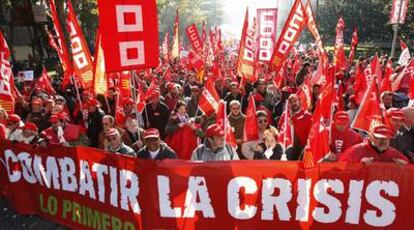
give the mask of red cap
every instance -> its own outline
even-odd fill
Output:
[[[358,105],[358,103],[356,101],[355,95],[351,95],[349,98],[349,102],[354,103],[352,104]]]
[[[16,114],[13,114],[9,115],[9,116],[7,121],[10,122],[21,122],[21,118],[17,115]]]
[[[383,124],[376,124],[372,129],[371,133],[374,137],[379,138],[385,138],[389,139],[393,137],[391,130],[389,127]]]
[[[154,128],[150,128],[146,130],[144,136],[145,140],[147,138],[160,138],[160,135],[158,129]]]
[[[348,125],[350,121],[350,119],[348,113],[344,111],[338,111],[334,116],[334,123],[340,125]]]
[[[110,128],[107,132],[105,136],[108,137],[119,135],[120,135],[119,131],[115,128]]]
[[[124,98],[122,102],[122,103],[124,106],[127,105],[131,105],[135,104],[134,100],[131,98]]]
[[[32,100],[31,104],[35,104],[42,105],[43,103],[41,99],[40,98],[36,98]]]
[[[37,125],[31,122],[27,122],[24,126],[23,129],[31,130],[32,131],[37,132],[38,130],[38,129]]]
[[[386,113],[388,117],[394,119],[399,120],[401,121],[405,119],[405,115],[404,115],[403,111],[399,110],[401,109],[395,108],[392,108],[388,109]]]
[[[207,128],[205,133],[206,137],[207,137],[220,136],[218,137],[224,136],[224,129],[223,131],[222,127],[217,124],[212,124],[214,125],[211,125]]]

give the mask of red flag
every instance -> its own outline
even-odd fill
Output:
[[[14,112],[14,106],[15,99],[13,95],[14,86],[13,75],[9,59],[11,54],[7,44],[6,40],[1,31],[0,32],[0,107],[5,109],[9,114]]]
[[[233,129],[230,125],[230,124],[227,117],[226,107],[226,102],[225,102],[222,100],[220,100],[218,107],[216,119],[217,124],[221,126],[222,127],[224,131],[225,139],[226,143],[233,147],[233,148],[237,148],[236,140],[235,137]]]
[[[334,72],[337,72],[341,70],[342,68],[346,68],[347,65],[345,56],[344,45],[344,40],[343,31],[345,27],[345,24],[342,18],[342,16],[338,21],[336,28],[336,33],[335,52],[335,60],[334,60],[336,71]]]
[[[305,168],[313,167],[319,162],[328,154],[330,153],[329,141],[332,113],[332,107],[335,96],[333,84],[329,84],[324,91],[321,92],[320,98],[317,103],[315,111],[312,118],[312,124],[309,135],[307,144],[304,151],[303,162]]]
[[[302,108],[303,110],[307,110],[311,105],[312,95],[312,89],[311,82],[310,78],[306,78],[305,82],[302,84],[298,90],[297,94],[300,99]]]
[[[255,34],[253,30],[249,27],[248,17],[248,9],[246,9],[245,18],[240,42],[238,59],[237,64],[237,72],[239,76],[245,75],[246,79],[248,79],[252,82],[258,81],[255,77],[255,52],[254,43],[255,45],[254,38]]]
[[[177,8],[176,11],[176,16],[174,24],[173,38],[172,45],[171,57],[174,58],[179,58],[180,54],[180,42],[179,35],[179,13]]]
[[[70,78],[72,74],[72,67],[70,63],[68,48],[67,48],[63,32],[56,9],[55,0],[51,0],[49,1],[50,5],[51,15],[56,35],[58,41],[58,45],[56,44],[54,39],[50,32],[49,35],[49,43],[52,47],[56,49],[57,52],[61,62],[62,67],[64,74],[62,82],[62,88],[66,88],[70,83],[71,82]]]
[[[277,42],[270,62],[272,66],[274,71],[278,72],[282,66],[289,53],[302,31],[306,24],[306,17],[304,9],[301,0],[295,0],[295,2],[290,13],[281,33]]]
[[[389,59],[385,67],[384,76],[382,81],[381,82],[380,93],[384,92],[385,91],[390,91],[392,90],[391,85],[391,76],[393,72],[392,64],[392,60],[390,59]]]
[[[169,62],[170,58],[169,41],[170,37],[169,39],[169,32],[167,32],[164,37],[164,39],[162,45],[162,55],[164,62]]]
[[[322,58],[323,63],[327,63],[328,59],[326,52],[323,46],[321,38],[316,24],[314,14],[312,9],[311,2],[308,0],[305,6],[306,14],[307,18],[307,22],[308,30],[310,31],[314,38],[319,52]]]
[[[278,128],[279,126],[279,131],[278,142],[283,146],[284,150],[288,149],[289,148],[293,145],[293,135],[291,123],[291,115],[289,111],[288,101],[285,104],[285,109],[280,118]]]
[[[202,35],[201,40],[202,38],[203,48],[206,44],[205,43],[207,38],[206,25],[205,21],[203,21],[202,30]]]
[[[359,43],[357,31],[357,28],[354,28],[354,31],[352,35],[351,49],[349,55],[349,62],[350,64],[353,63],[354,58],[357,48],[358,43]]]
[[[380,62],[377,54],[375,54],[374,58],[372,60],[370,65],[371,69],[371,74],[372,76],[376,75],[379,82],[382,82],[382,74]]]
[[[187,36],[192,46],[193,50],[197,52],[197,54],[202,55],[203,53],[203,46],[202,41],[199,35],[197,28],[195,24],[189,25],[186,29]]]
[[[146,102],[145,94],[143,90],[142,84],[141,81],[138,85],[137,98],[137,111],[140,113],[142,113],[145,107],[145,100]]]
[[[316,71],[314,72],[312,77],[311,82],[312,85],[316,84],[321,85],[324,83],[322,82],[327,80],[326,79],[324,75],[324,65],[322,60],[319,60],[318,66]]]
[[[402,52],[399,58],[398,63],[403,66],[408,64],[411,58],[411,55],[409,51],[408,47],[401,38],[400,40],[400,44]]]
[[[209,116],[217,111],[218,109],[220,99],[219,95],[216,90],[212,81],[213,80],[209,78],[207,80],[201,96],[199,100],[199,107],[202,112],[206,115]]]
[[[125,113],[123,111],[122,100],[120,94],[117,98],[115,112],[115,121],[118,127],[124,127],[125,115]]]
[[[409,84],[409,88],[408,97],[412,100],[414,100],[414,71],[411,71],[411,74]]]
[[[99,26],[102,36],[102,47],[104,51],[106,68],[107,72],[116,72],[140,68],[146,68],[157,67],[159,63],[159,47],[157,11],[156,0],[150,0],[140,1],[134,0],[98,0],[99,18]]]
[[[37,80],[35,84],[35,87],[41,88],[40,89],[48,94],[50,94],[55,95],[56,93],[50,81],[50,77],[48,75],[46,68],[43,68],[42,74]]]
[[[354,92],[355,98],[357,103],[360,104],[366,91],[366,90],[368,87],[365,75],[362,69],[358,66],[356,69],[356,77],[354,85]]]
[[[93,64],[90,52],[82,31],[79,24],[77,19],[76,14],[73,8],[70,0],[67,0],[68,14],[67,21],[69,34],[71,45],[73,64],[74,70],[83,88],[92,90],[93,86]]]
[[[344,87],[344,85],[341,81],[338,87],[337,92],[338,110],[343,111],[345,111],[345,107],[344,96],[343,96],[345,92]]]
[[[366,92],[365,91],[364,97],[358,110],[351,127],[357,129],[363,130],[369,132],[372,125],[379,123],[384,123],[382,114],[380,106],[380,97],[376,77],[372,81],[370,86]]]
[[[243,140],[244,142],[258,140],[259,138],[259,132],[257,124],[256,108],[255,101],[253,95],[250,95],[249,98],[248,107],[246,111],[246,116],[243,134]]]
[[[170,65],[169,64],[166,68],[165,73],[164,71],[163,77],[166,83],[167,82],[171,82],[172,80],[172,74]]]

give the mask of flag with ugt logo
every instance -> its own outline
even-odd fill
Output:
[[[102,34],[102,45],[105,55],[105,63],[107,72],[114,72],[142,68],[157,67],[159,62],[159,50],[158,33],[156,0],[98,0],[99,14],[99,23]]]

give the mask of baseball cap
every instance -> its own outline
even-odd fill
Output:
[[[217,125],[219,124],[214,124],[212,125],[211,125],[207,128],[205,133],[206,137],[221,136],[219,137],[224,136],[224,131],[221,126]]]
[[[144,137],[145,139],[150,138],[160,138],[160,135],[158,129],[154,128],[150,128],[146,130],[144,134]]]
[[[391,131],[389,127],[383,124],[376,124],[372,129],[371,133],[374,137],[379,138],[385,138],[389,139],[393,136]]]
[[[405,115],[404,114],[401,110],[402,109],[395,108],[392,108],[388,109],[386,113],[388,117],[392,118],[393,119],[399,120],[403,120],[405,119]]]
[[[334,116],[334,123],[340,125],[348,125],[350,120],[348,113],[344,111],[338,111]]]

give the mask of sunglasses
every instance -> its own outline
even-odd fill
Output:
[[[258,123],[261,123],[259,124],[263,123],[267,123],[267,120],[258,120]]]

